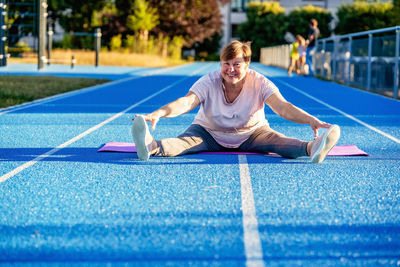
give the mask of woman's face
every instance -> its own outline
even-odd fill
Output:
[[[235,58],[230,60],[225,61],[221,60],[221,74],[224,80],[228,83],[234,85],[241,81],[245,78],[249,65],[249,63],[246,63],[242,55],[242,53]]]

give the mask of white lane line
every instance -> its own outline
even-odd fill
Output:
[[[263,255],[262,248],[258,226],[253,193],[250,175],[246,155],[238,155],[240,172],[241,194],[241,206],[243,218],[244,244],[245,248],[246,266],[265,266],[263,259]]]
[[[178,68],[188,66],[186,65],[182,65],[168,68],[159,69],[141,74],[137,74],[137,76],[125,78],[120,80],[110,82],[86,88],[84,88],[47,97],[18,105],[13,106],[2,109],[0,109],[0,116],[9,113],[27,108],[33,107],[53,101],[58,100],[65,98],[96,90],[113,85],[122,83],[140,78],[148,76],[151,76],[163,73]]]
[[[96,130],[116,119],[125,113],[141,104],[158,95],[195,75],[212,64],[208,64],[203,67],[199,69],[187,76],[176,81],[168,86],[163,88],[155,93],[149,96],[134,104],[122,111],[105,120],[66,142],[54,148],[43,154],[38,156],[32,160],[23,164],[11,171],[5,174],[0,177],[0,183],[4,182],[22,171],[30,167],[40,161],[54,154],[60,150],[66,147]]]
[[[330,105],[323,101],[318,99],[296,87],[288,83],[283,81],[278,78],[274,78],[274,79],[300,93],[317,102],[337,112],[354,121],[388,138],[397,143],[400,144],[400,139],[397,138],[389,134],[384,132],[369,124],[364,122],[349,114],[335,107]],[[259,72],[263,73],[264,75],[266,74],[261,71]]]

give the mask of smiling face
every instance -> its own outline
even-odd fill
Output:
[[[221,60],[221,73],[222,77],[226,83],[233,85],[234,85],[240,82],[245,78],[249,65],[249,63],[245,61],[242,54],[239,54],[238,56],[230,60]]]
[[[241,85],[237,83],[239,83],[244,80],[250,63],[251,53],[250,42],[244,43],[238,41],[233,41],[222,49],[220,57],[221,67],[221,74],[225,84],[235,85]]]

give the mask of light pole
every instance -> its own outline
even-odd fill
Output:
[[[45,51],[46,49],[46,33],[47,5],[47,0],[39,0],[38,3],[38,33],[38,68],[39,70],[43,68],[46,61]]]

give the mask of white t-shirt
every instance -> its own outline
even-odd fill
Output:
[[[246,75],[245,82],[239,96],[235,99],[233,103],[228,103],[225,98],[222,79],[220,70],[214,71],[202,77],[191,87],[190,91],[196,94],[201,103],[200,109],[195,118],[192,124],[199,124],[207,130],[219,144],[225,147],[232,148],[238,147],[249,138],[252,133],[258,128],[262,126],[268,125],[265,115],[264,110],[265,101],[273,94],[279,90],[272,82],[262,75],[253,70],[249,69]]]
[[[305,57],[306,55],[306,50],[305,46],[299,45],[298,48],[298,53],[300,57]]]

